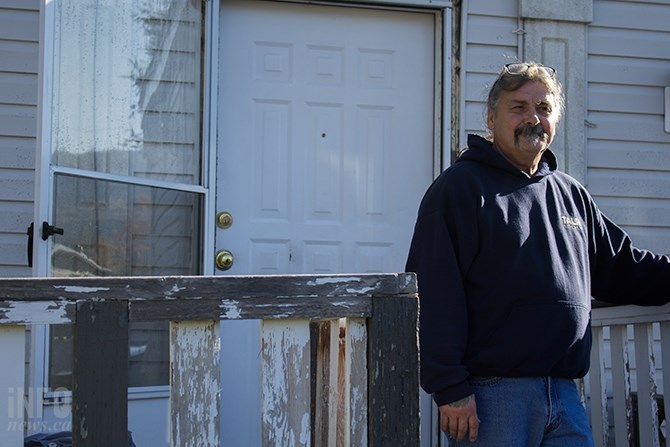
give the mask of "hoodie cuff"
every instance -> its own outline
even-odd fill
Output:
[[[433,393],[433,399],[438,406],[440,406],[451,403],[455,402],[473,394],[468,382],[465,381],[453,386],[438,392]]]

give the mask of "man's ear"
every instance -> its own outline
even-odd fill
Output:
[[[488,109],[487,114],[487,128],[492,131],[494,122],[493,113],[492,109]]]

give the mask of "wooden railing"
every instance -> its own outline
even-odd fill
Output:
[[[593,432],[596,446],[630,446],[653,447],[666,445],[666,432],[665,415],[670,414],[670,399],[665,399],[663,384],[670,386],[670,304],[662,307],[621,306],[613,307],[597,307],[592,310],[593,347],[591,357],[591,370],[585,382]]]
[[[220,446],[220,399],[220,388],[219,321],[229,319],[263,319],[261,429],[263,446],[305,445],[326,446],[419,446],[419,402],[417,325],[418,305],[415,275],[403,274],[261,276],[50,278],[0,279],[0,402],[7,402],[9,390],[24,389],[25,326],[32,324],[74,324],[72,419],[74,446],[118,446],[127,444],[128,323],[135,321],[170,321],[171,382],[170,391],[171,446]],[[3,435],[2,445],[23,446],[23,431]],[[23,416],[7,413],[7,405],[0,404],[0,428]]]

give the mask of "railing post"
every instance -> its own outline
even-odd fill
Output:
[[[628,348],[627,325],[612,325],[610,328],[610,352],[611,360],[613,421],[614,425],[614,439],[617,447],[629,446],[631,441],[632,419],[632,409],[630,375],[630,366]]]
[[[77,302],[76,324],[74,326],[73,365],[73,401],[72,418],[74,447],[115,447],[128,445],[127,417],[128,370],[128,301],[95,301]]]
[[[399,295],[395,296],[373,296],[373,312],[368,324],[369,412],[368,418],[370,447],[392,446],[397,447],[415,447],[420,437],[419,410],[418,331],[418,301],[415,295]]]
[[[297,319],[277,320],[263,320],[261,361],[262,377],[262,446],[311,446],[310,413],[311,398],[310,369],[310,329],[308,320]]]
[[[593,342],[591,353],[591,366],[589,375],[590,393],[590,408],[591,424],[594,440],[596,445],[607,446],[609,442],[609,426],[607,414],[607,398],[605,384],[604,345],[603,327],[597,326],[593,326],[592,331]]]
[[[651,323],[638,323],[634,325],[634,334],[636,342],[635,348],[637,385],[637,402],[638,410],[639,442],[641,446],[650,447],[657,447],[660,445],[659,434],[659,427],[657,415],[656,388],[654,373],[655,369],[655,363],[652,344],[653,342]]]
[[[668,417],[670,417],[670,321],[660,321],[661,345],[662,373],[662,377],[664,386],[663,393],[663,408],[666,419],[666,431],[668,428]]]
[[[348,421],[342,413],[339,418],[340,409],[339,403],[343,404],[339,380],[341,376],[339,369],[342,365],[339,358],[339,340],[340,336],[339,320],[335,319],[312,323],[311,327],[314,359],[312,376],[314,381],[312,388],[314,407],[312,413],[314,430],[313,437],[313,445],[317,447],[335,446],[338,438],[342,439],[343,433],[338,432],[342,424],[348,425]]]
[[[360,446],[365,446],[368,438],[368,388],[367,373],[368,369],[367,348],[367,333],[365,319],[359,318],[348,318],[347,322],[345,350],[346,354],[345,375],[348,379],[347,389],[349,394],[349,422],[350,426],[349,443],[343,445]]]
[[[220,442],[220,346],[219,329],[220,325],[218,321],[185,321],[170,323],[171,379],[170,396],[171,446],[219,447]]]

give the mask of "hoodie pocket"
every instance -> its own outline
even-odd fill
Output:
[[[518,304],[512,307],[508,315],[483,345],[470,347],[471,359],[468,363],[473,365],[474,373],[509,375],[544,375],[556,364],[561,361],[575,345],[583,341],[589,327],[590,309],[577,303],[568,301],[532,301]]]

